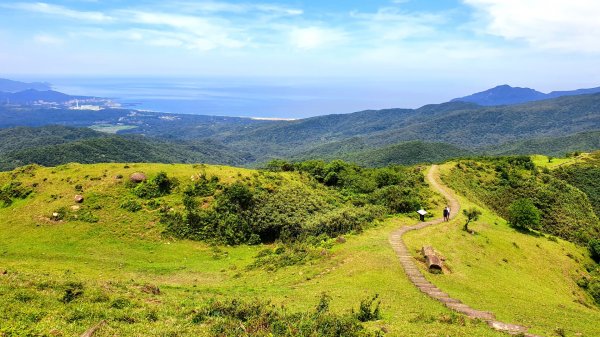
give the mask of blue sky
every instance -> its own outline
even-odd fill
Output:
[[[469,92],[503,83],[534,87],[543,91],[600,86],[600,2],[595,0],[422,0],[260,1],[163,1],[73,0],[21,1],[0,1],[0,77],[73,75],[88,76],[213,76],[347,79],[351,81],[374,81],[412,88]]]

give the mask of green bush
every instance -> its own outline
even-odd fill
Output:
[[[522,198],[515,201],[510,205],[508,210],[509,214],[508,219],[511,225],[517,228],[524,229],[534,229],[539,230],[541,227],[541,217],[540,212],[531,200],[527,198]]]
[[[380,306],[380,302],[378,299],[379,295],[377,294],[372,297],[373,298],[368,298],[361,301],[358,311],[356,315],[357,319],[362,322],[372,321],[381,319]]]
[[[170,194],[173,188],[174,188],[178,185],[178,181],[174,178],[169,178],[165,172],[161,171],[156,176],[149,180],[140,183],[136,185],[133,191],[135,195],[141,198],[148,199],[159,197]]]
[[[276,306],[268,302],[257,300],[253,301],[227,300],[213,300],[203,307],[195,311],[191,317],[192,323],[206,325],[213,336],[238,336],[242,335],[291,337],[302,336],[337,337],[360,337],[375,336],[379,334],[365,329],[355,315],[349,314],[334,314],[329,311],[329,297],[322,297],[316,310],[312,312],[289,313],[283,306]]]
[[[23,186],[21,182],[17,181],[11,181],[0,188],[0,207],[7,207],[11,205],[15,199],[24,199],[28,196],[33,192],[33,188]]]
[[[255,176],[225,185],[219,184],[216,179],[200,176],[198,180],[184,190],[183,201],[185,211],[178,215],[170,213],[163,214],[162,221],[165,225],[167,232],[177,237],[228,244],[245,244],[270,243],[279,240],[283,242],[304,241],[313,236],[327,235],[330,239],[349,232],[359,232],[375,220],[391,212],[412,212],[425,202],[428,196],[422,173],[417,170],[396,166],[379,169],[367,169],[340,161],[325,163],[321,161],[310,161],[293,164],[272,162],[271,169],[297,171],[296,179],[288,180],[282,175],[263,171]],[[196,197],[212,197],[203,200],[201,208]]]
[[[138,202],[135,200],[129,199],[124,201],[120,204],[120,208],[124,209],[131,212],[136,212],[142,209],[142,205]]]
[[[592,259],[597,262],[600,263],[600,239],[592,239],[588,244],[589,249]]]
[[[219,177],[213,176],[209,179],[203,174],[199,176],[197,181],[190,185],[188,185],[184,191],[184,194],[191,197],[204,197],[214,195],[215,191],[221,187],[219,183]]]

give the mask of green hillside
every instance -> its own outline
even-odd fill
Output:
[[[583,155],[575,158],[575,162],[570,165],[565,165],[553,171],[553,174],[559,178],[564,180],[576,187],[586,194],[597,216],[600,217],[600,151],[598,151],[589,155]]]
[[[542,232],[554,235],[570,241],[585,245],[592,239],[600,238],[600,222],[594,212],[592,206],[584,193],[560,179],[556,179],[549,171],[539,170],[528,156],[519,157],[502,157],[483,159],[478,161],[472,160],[459,161],[448,175],[448,185],[468,198],[481,204],[493,210],[505,219],[509,219],[511,207],[516,200],[523,199],[530,200],[539,211],[541,215],[541,222],[538,229]]]
[[[588,152],[600,149],[600,131],[593,131],[589,132],[584,132],[561,137],[550,137],[536,138],[506,143],[489,147],[482,150],[482,152],[492,155],[517,155],[540,154],[562,157],[569,153],[576,152]]]
[[[349,162],[353,162],[363,166],[378,167],[386,166],[391,164],[406,165],[411,165],[423,163],[435,163],[442,162],[449,159],[468,156],[474,153],[448,144],[440,143],[429,143],[418,141],[412,141],[381,147],[371,147],[362,139],[358,138],[354,138],[349,141],[336,142],[316,147],[309,151],[298,156],[299,159],[341,159]]]
[[[0,129],[0,170],[10,170],[23,165],[34,164],[53,166],[74,162],[82,163],[133,162],[190,163],[198,162],[243,165],[253,160],[249,154],[236,151],[209,140],[199,141],[178,142],[148,138],[143,136],[131,135],[126,136],[110,135],[85,128],[78,128],[59,126],[47,126],[36,128],[23,127],[4,129]]]
[[[313,161],[296,164],[280,172],[250,170],[220,166],[180,164],[71,164],[50,168],[31,166],[0,174],[3,200],[0,209],[0,307],[0,332],[6,336],[78,335],[104,319],[107,323],[95,336],[131,335],[160,336],[269,335],[303,335],[290,327],[304,326],[305,336],[418,336],[443,334],[450,336],[503,336],[481,322],[464,318],[421,293],[406,277],[388,241],[390,233],[399,227],[416,223],[415,207],[424,207],[437,216],[446,203],[424,183],[422,170],[400,167],[365,169],[340,162],[325,163]],[[472,236],[461,231],[462,217],[431,232],[419,231],[409,241],[414,249],[431,240],[445,255],[452,272],[433,279],[454,296],[485,310],[494,310],[502,320],[529,325],[534,333],[551,335],[562,329],[568,335],[597,336],[600,312],[576,281],[587,274],[582,266],[591,263],[585,248],[567,242],[522,234],[509,228],[503,220],[486,211],[484,219],[471,226],[481,234]],[[148,181],[135,185],[127,180],[133,172],[145,172]],[[85,198],[79,205],[73,198],[77,193]],[[536,258],[541,253],[548,268]],[[518,293],[518,298],[503,294]]]

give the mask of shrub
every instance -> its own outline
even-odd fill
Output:
[[[214,194],[216,190],[220,188],[219,179],[218,177],[214,176],[209,179],[203,174],[191,185],[188,185],[185,190],[184,194],[191,197],[203,197],[210,196]]]
[[[83,284],[78,282],[70,282],[66,284],[65,283],[65,288],[63,296],[60,301],[64,303],[69,303],[83,295]]]
[[[161,171],[154,177],[150,180],[145,181],[136,185],[133,191],[134,194],[141,198],[148,199],[154,198],[170,194],[173,188],[178,185],[177,179],[172,178],[168,178],[167,174]]]
[[[541,216],[540,212],[530,199],[526,198],[522,198],[515,201],[509,206],[508,215],[509,213],[508,219],[511,225],[516,228],[523,229],[541,229]]]
[[[134,200],[129,199],[127,200],[126,200],[120,204],[120,208],[127,210],[131,212],[136,212],[142,209],[142,207],[140,203]]]
[[[463,230],[468,231],[470,231],[469,230],[468,226],[471,221],[477,221],[482,213],[481,211],[473,207],[468,209],[463,209],[463,214],[467,219],[467,220],[463,228]]]
[[[361,301],[358,312],[356,315],[357,319],[362,322],[372,321],[381,319],[380,308],[380,302],[378,299],[379,295],[377,294],[372,297],[373,298],[368,298]]]
[[[592,239],[588,244],[588,245],[592,259],[597,262],[600,263],[600,239]]]
[[[334,314],[328,311],[330,299],[327,295],[323,295],[316,310],[311,313],[290,313],[282,306],[275,306],[268,302],[257,300],[253,301],[227,300],[213,300],[192,314],[191,321],[196,324],[206,324],[210,331],[211,335],[226,336],[234,336],[247,335],[251,330],[253,336],[273,336],[290,337],[294,336],[347,337],[366,337],[378,335],[365,329],[355,315],[343,314]]]
[[[12,181],[5,185],[0,188],[0,207],[7,207],[12,205],[14,199],[23,199],[30,195],[34,190],[28,187],[24,187],[21,182],[16,181]]]

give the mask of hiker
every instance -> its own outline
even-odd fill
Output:
[[[449,206],[446,206],[443,211],[444,222],[445,221],[449,221],[450,215],[450,210]]]

